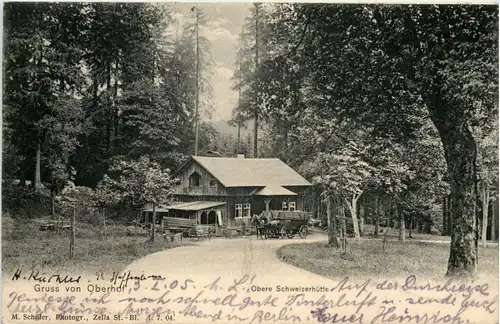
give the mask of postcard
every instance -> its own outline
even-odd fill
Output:
[[[348,323],[371,324],[398,323],[498,323],[499,220],[498,165],[498,4],[461,4],[253,2],[7,2],[3,4],[2,241],[2,322],[7,324],[50,323]]]

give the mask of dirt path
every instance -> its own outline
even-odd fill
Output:
[[[228,239],[219,238],[202,241],[196,246],[189,246],[152,254],[133,263],[126,269],[134,273],[146,269],[152,273],[177,274],[181,273],[192,278],[207,278],[208,274],[239,276],[250,274],[264,275],[268,276],[279,273],[283,276],[304,276],[319,280],[323,279],[304,270],[293,267],[277,259],[276,252],[279,247],[287,244],[313,242],[324,240],[324,236],[316,235],[303,240],[298,238],[290,239],[257,240],[253,237],[248,238]]]
[[[215,314],[214,310],[221,310],[224,317],[232,313],[246,319],[245,323],[258,323],[266,318],[272,322],[292,323],[295,315],[303,322],[311,323],[319,321],[313,317],[311,311],[321,306],[322,301],[311,307],[313,301],[324,299],[337,301],[344,297],[344,302],[329,305],[328,311],[332,314],[339,313],[337,320],[346,315],[346,322],[359,322],[361,316],[361,323],[382,323],[393,315],[404,316],[410,314],[433,316],[439,310],[442,314],[437,316],[436,321],[447,314],[456,314],[462,299],[457,298],[454,306],[441,304],[408,306],[405,302],[406,298],[431,297],[443,299],[450,294],[443,292],[435,292],[395,289],[377,290],[375,282],[369,282],[365,289],[361,288],[365,282],[350,278],[344,283],[343,288],[338,288],[341,278],[334,281],[284,263],[277,258],[276,252],[281,246],[293,243],[305,243],[327,241],[323,234],[314,234],[306,239],[260,240],[253,238],[231,239],[218,239],[202,242],[198,246],[186,247],[158,253],[148,256],[130,265],[127,269],[134,273],[139,273],[144,269],[148,269],[148,273],[158,273],[170,278],[176,278],[181,274],[197,283],[209,284],[220,278],[217,282],[219,289],[211,291],[208,287],[202,288],[204,296],[225,298],[231,285],[248,275],[248,280],[243,282],[238,292],[238,299],[251,298],[260,302],[269,296],[278,299],[275,307],[269,305],[260,308],[256,305],[235,311],[234,307],[223,307],[214,308],[213,305],[198,304],[196,309],[202,310],[203,314]],[[286,304],[294,294],[289,292],[278,292],[278,286],[283,286],[308,288],[313,287],[337,288],[333,292],[306,292],[292,304]],[[482,309],[467,309],[462,317],[468,318],[473,323],[495,323],[496,314],[488,314]],[[376,295],[375,305],[361,307],[361,311],[356,314],[357,306],[363,302],[367,303]],[[194,316],[187,316],[185,323],[198,322],[208,322],[207,318],[199,319]],[[396,308],[385,317],[378,316],[384,309],[388,310],[392,304]],[[390,282],[397,280],[403,284],[405,278],[388,278]],[[256,287],[273,290],[265,292],[255,292]],[[394,302],[386,306],[381,303],[385,300]],[[345,307],[347,300],[356,307]],[[425,285],[427,282],[417,279],[417,284]],[[497,294],[497,287],[493,287],[493,295]],[[177,309],[177,313],[186,308],[184,306]],[[473,298],[482,297],[474,294]],[[221,319],[222,322],[232,322]]]
[[[106,288],[111,285],[110,274],[105,274],[98,281],[96,277],[83,278],[80,284],[82,291],[78,293],[68,293],[63,290],[50,296],[63,296],[76,298],[71,307],[95,311],[104,306],[109,317],[97,319],[92,315],[82,316],[79,321],[97,323],[145,323],[149,320],[158,323],[303,323],[318,323],[318,315],[323,323],[417,323],[417,316],[430,318],[429,323],[445,323],[444,316],[451,323],[450,317],[457,315],[463,300],[480,302],[481,307],[473,307],[458,315],[462,320],[467,319],[472,323],[496,323],[498,316],[495,297],[498,293],[497,287],[490,287],[490,295],[484,296],[476,291],[469,300],[460,293],[447,291],[402,289],[404,278],[387,278],[385,285],[380,281],[361,281],[354,278],[331,280],[294,267],[279,260],[276,255],[277,248],[287,244],[326,241],[325,235],[316,234],[305,239],[259,240],[252,238],[230,239],[219,238],[201,242],[195,246],[187,246],[155,253],[138,260],[126,268],[132,276],[144,276],[143,280],[129,280],[127,286],[108,294],[96,291],[89,293],[88,286]],[[43,292],[33,293],[33,283],[9,282],[3,290],[4,301],[13,301],[11,293],[26,294],[21,301],[23,306],[38,304],[42,307],[40,302],[26,301],[26,297],[41,297]],[[408,298],[418,301],[418,297],[434,298],[433,302],[422,305],[409,305]],[[4,323],[28,323],[12,320],[4,302]],[[52,318],[61,313],[58,302],[48,313]],[[410,287],[428,284],[416,274],[416,283]],[[66,315],[76,316],[77,312],[66,305]],[[161,276],[161,280],[145,279],[152,275]],[[486,310],[487,306],[494,310],[491,314]],[[319,315],[312,312],[323,309]],[[75,322],[74,318],[64,322]],[[117,279],[118,287],[121,279]]]

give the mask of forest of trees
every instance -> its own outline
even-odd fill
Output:
[[[4,177],[33,181],[36,187],[39,181],[49,184],[56,195],[70,177],[77,185],[95,187],[106,172],[112,160],[118,158],[135,159],[146,154],[163,167],[174,169],[194,151],[194,131],[196,95],[196,35],[194,25],[189,25],[172,35],[166,34],[167,27],[175,26],[170,8],[165,5],[110,3],[75,3],[71,4],[53,3],[8,3],[4,9],[5,40],[4,45],[4,149]],[[210,45],[205,38],[200,37],[200,74],[199,87],[202,98],[209,98]],[[200,126],[200,148],[205,150],[212,141],[214,130],[208,123]],[[211,104],[209,100],[200,100],[200,111],[209,111]],[[201,16],[199,24],[203,24],[209,18]]]
[[[199,154],[214,151],[230,157],[240,152],[253,157],[279,157],[314,183],[307,203],[317,217],[326,213],[331,227],[335,215],[351,215],[356,238],[363,234],[356,223],[370,215],[377,236],[380,221],[387,217],[399,224],[401,240],[405,240],[405,227],[413,226],[415,219],[437,227],[436,215],[442,212],[439,229],[452,239],[448,275],[471,274],[478,265],[478,238],[496,238],[496,225],[486,234],[488,219],[495,220],[494,206],[498,206],[498,6],[456,6],[273,4],[253,4],[242,31],[240,51],[236,55],[234,85],[240,94],[232,125],[253,123],[253,138],[220,134],[207,122],[200,123]],[[31,180],[37,193],[43,182],[53,198],[60,194],[70,179],[75,185],[100,190],[104,198],[115,187],[128,182],[121,176],[133,174],[142,167],[174,170],[194,152],[197,90],[210,99],[211,86],[208,77],[212,66],[209,41],[197,34],[193,23],[171,35],[165,31],[175,25],[171,9],[167,5],[120,3],[7,3],[4,7],[3,179]],[[132,206],[154,199],[154,192],[169,192],[165,186],[136,187],[130,190],[141,194],[141,198],[126,196]],[[200,100],[198,109],[209,112],[212,108],[210,100]],[[168,172],[150,176],[169,184]],[[329,244],[336,245],[336,230],[330,230]],[[198,11],[199,25],[211,19]],[[197,66],[202,70],[197,79]]]
[[[383,214],[390,215],[400,223],[400,238],[404,240],[405,218],[428,217],[439,206],[452,217],[443,217],[443,232],[450,227],[452,240],[448,275],[475,272],[478,259],[477,248],[479,236],[485,241],[488,215],[494,220],[498,211],[487,211],[498,196],[498,6],[434,5],[341,5],[281,4],[270,7],[255,3],[244,29],[239,63],[234,79],[242,97],[234,115],[265,124],[272,152],[314,181],[316,196],[326,202],[328,214],[343,214],[344,207],[362,220],[368,210],[376,220]],[[491,238],[495,239],[496,225],[491,224]],[[355,234],[358,238],[357,218],[353,217]],[[335,237],[331,234],[330,243],[336,245]]]

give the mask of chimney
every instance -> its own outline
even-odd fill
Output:
[[[245,155],[243,154],[237,154],[237,158],[240,159],[244,159],[245,157]]]

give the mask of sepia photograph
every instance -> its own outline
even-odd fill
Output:
[[[45,323],[220,323],[499,324],[499,112],[499,4],[246,2],[3,2],[2,145],[1,219],[2,299],[1,322],[6,324]]]

